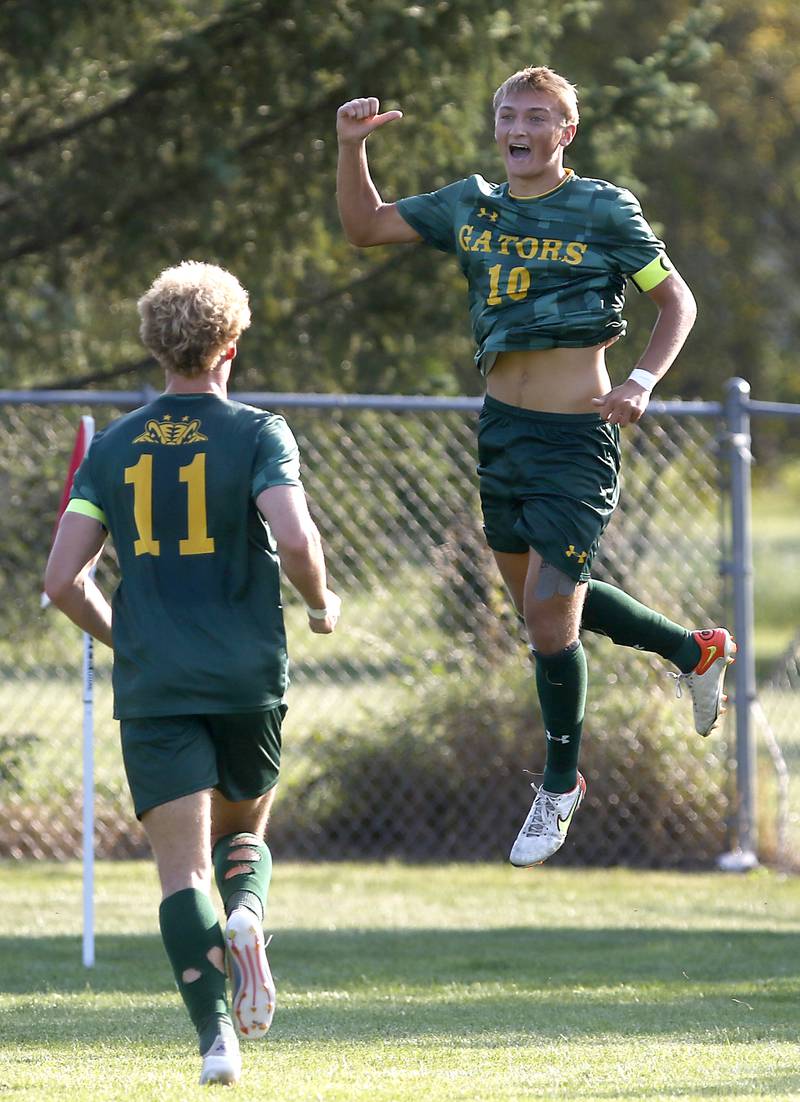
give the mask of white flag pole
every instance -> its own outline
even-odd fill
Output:
[[[82,832],[83,888],[83,931],[82,956],[84,967],[94,967],[95,957],[94,912],[94,691],[93,637],[85,632],[83,638],[83,825]]]
[[[88,968],[93,967],[95,962],[94,897],[94,860],[95,856],[94,833],[95,824],[94,791],[94,641],[90,633],[83,633],[83,807],[82,844],[83,880],[83,928],[82,955],[83,965]],[[93,417],[86,415],[82,417],[84,433],[84,455],[88,450],[94,433],[95,425]],[[93,578],[95,571],[94,566],[90,574]]]
[[[83,689],[82,693],[83,711],[82,736],[83,756],[82,844],[83,894],[83,935],[82,956],[85,967],[93,967],[95,958],[94,935],[94,718],[93,710],[94,690],[93,638],[87,633],[83,633]],[[62,516],[68,504],[74,476],[90,445],[95,429],[94,417],[83,415],[77,434],[53,532],[53,541]],[[44,591],[41,596],[41,609],[49,607],[50,601]],[[90,574],[94,578],[95,569],[94,565]]]

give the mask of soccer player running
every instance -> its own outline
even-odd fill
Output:
[[[341,220],[349,242],[360,247],[420,241],[455,255],[467,280],[477,366],[487,385],[478,431],[478,469],[485,535],[517,610],[523,617],[535,657],[536,681],[546,734],[545,774],[509,856],[513,866],[525,867],[541,863],[559,849],[587,787],[577,768],[587,686],[586,660],[579,634],[581,628],[604,634],[616,643],[657,653],[674,663],[692,694],[696,729],[707,736],[720,716],[724,673],[737,648],[724,627],[693,631],[674,623],[613,586],[590,579],[591,565],[601,536],[618,501],[619,431],[643,416],[651,390],[672,364],[693,325],[697,310],[690,289],[672,266],[631,193],[604,181],[579,177],[562,162],[579,123],[576,89],[548,67],[529,67],[513,74],[496,91],[493,102],[496,139],[508,181],[497,185],[476,174],[432,192],[384,204],[370,176],[365,140],[375,130],[403,116],[398,109],[380,113],[377,98],[356,98],[339,107],[337,195]],[[627,278],[654,301],[658,313],[647,346],[625,382],[612,387],[605,364],[604,349],[626,332],[621,315]]]
[[[77,474],[46,570],[45,589],[52,601],[78,626],[112,648],[115,716],[120,719],[123,759],[135,809],[152,847],[161,884],[160,929],[175,979],[197,1033],[202,1061],[200,1084],[237,1082],[242,1068],[237,1037],[261,1038],[270,1027],[276,994],[265,952],[263,919],[273,862],[264,837],[279,771],[287,676],[287,653],[280,592],[280,567],[306,603],[310,631],[325,635],[335,630],[341,601],[328,587],[320,536],[307,508],[295,440],[283,417],[227,399],[227,387],[238,340],[251,321],[247,294],[233,275],[216,266],[189,261],[162,272],[138,304],[143,342],[166,371],[166,390],[155,401],[115,421],[96,436]],[[93,580],[91,569],[109,533],[114,542],[122,576],[111,608]],[[227,914],[224,936],[210,897],[212,870]],[[226,992],[226,954],[231,983],[230,1004]]]

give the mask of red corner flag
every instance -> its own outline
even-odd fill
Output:
[[[90,445],[94,432],[94,418],[89,415],[82,415],[78,428],[66,478],[63,489],[51,539],[51,548],[54,541],[62,515],[65,511],[69,501],[74,477]],[[43,592],[41,600],[42,609],[46,607],[51,602]]]

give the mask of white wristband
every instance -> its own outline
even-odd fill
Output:
[[[325,620],[329,615],[329,611],[327,608],[319,609],[314,609],[306,605],[307,614],[311,619],[318,620]]]
[[[643,387],[646,392],[650,393],[653,389],[659,380],[659,377],[644,369],[636,368],[631,371],[628,379]]]

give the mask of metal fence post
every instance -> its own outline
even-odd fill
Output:
[[[737,660],[734,666],[736,737],[736,850],[720,859],[720,866],[732,870],[749,868],[757,863],[756,778],[755,740],[752,719],[752,705],[755,699],[755,682],[752,543],[751,532],[751,436],[748,404],[750,384],[741,378],[732,378],[726,385],[725,412],[729,445],[732,539],[732,573],[734,604],[734,627],[738,648]]]

